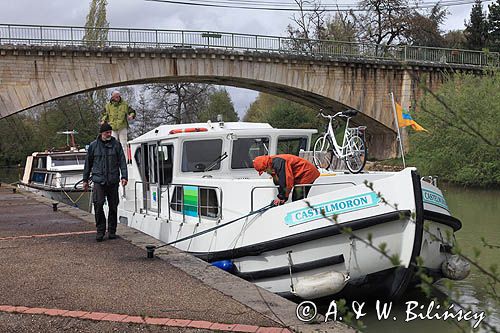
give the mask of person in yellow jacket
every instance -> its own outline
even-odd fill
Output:
[[[127,149],[128,131],[129,121],[135,119],[135,111],[129,106],[127,102],[122,99],[119,91],[115,90],[112,93],[110,101],[105,105],[100,124],[107,123],[112,126],[112,136],[115,137],[122,146],[124,152],[128,158]]]

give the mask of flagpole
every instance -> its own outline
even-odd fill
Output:
[[[403,164],[403,167],[406,168],[404,153],[402,142],[401,134],[400,133],[400,129],[396,112],[395,102],[393,92],[391,92],[390,95],[391,95],[391,99],[394,117],[396,123],[397,133],[397,139],[399,142]]]

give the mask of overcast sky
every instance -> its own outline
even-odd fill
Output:
[[[108,0],[107,15],[111,27],[201,30],[207,30],[255,34],[284,36],[286,27],[291,21],[292,12],[266,11],[199,7],[162,3],[140,0]],[[64,25],[83,26],[89,6],[90,0],[0,0],[0,23],[9,23],[43,25]],[[464,29],[464,20],[469,19],[472,4],[448,8],[450,12],[444,27],[445,30]],[[229,88],[237,112],[242,115],[258,93],[243,89]],[[323,0],[322,3],[355,3],[355,0]],[[487,3],[483,2],[483,6],[486,11]],[[278,2],[283,2],[283,0],[272,0]]]

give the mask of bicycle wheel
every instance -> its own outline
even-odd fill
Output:
[[[313,160],[314,164],[317,168],[328,169],[332,163],[333,157],[333,144],[331,141],[330,137],[322,136],[317,138],[314,145],[313,152]]]
[[[366,163],[367,156],[367,152],[366,145],[364,139],[357,135],[353,135],[349,140],[348,146],[346,150],[345,162],[348,169],[351,173],[358,173],[362,171]]]

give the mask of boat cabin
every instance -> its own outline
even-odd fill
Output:
[[[154,214],[167,219],[187,221],[191,220],[199,222],[203,219],[220,220],[223,214],[222,207],[232,207],[232,211],[237,215],[257,207],[259,194],[252,190],[260,181],[263,189],[272,190],[269,199],[275,195],[276,187],[265,173],[260,177],[253,167],[253,159],[260,155],[288,154],[299,155],[299,151],[309,151],[312,136],[317,130],[305,129],[276,129],[268,124],[236,122],[225,123],[221,122],[213,123],[203,123],[172,125],[163,125],[129,142],[132,159],[129,169],[129,183],[127,196],[134,195],[133,207],[125,207],[137,213]],[[125,205],[132,205],[129,197]]]
[[[61,152],[36,152],[27,157],[24,173],[21,182],[27,185],[35,185],[40,187],[55,188],[69,188],[74,186],[74,184],[81,180],[85,162],[86,153],[85,149],[79,150],[75,149]]]

